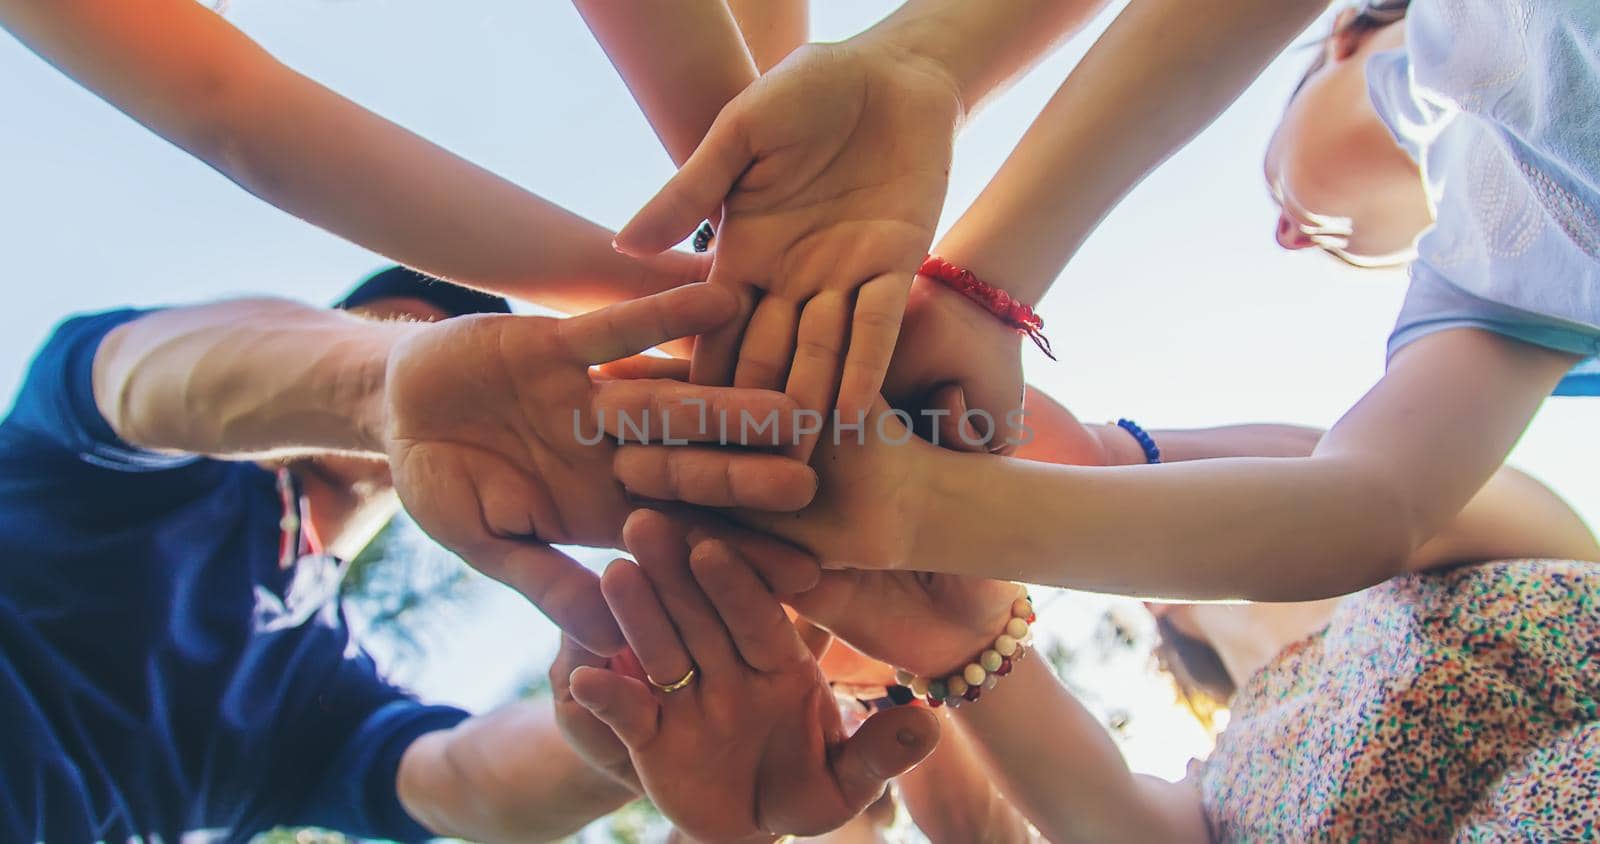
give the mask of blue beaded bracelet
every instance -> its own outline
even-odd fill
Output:
[[[708,251],[711,242],[715,236],[715,230],[709,221],[703,221],[694,233],[692,245],[694,253],[704,253]]]
[[[1154,440],[1144,429],[1134,422],[1125,418],[1117,420],[1116,425],[1129,433],[1140,446],[1144,453],[1147,464],[1161,464],[1161,452]]]

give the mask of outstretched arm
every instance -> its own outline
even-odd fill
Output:
[[[1136,0],[1129,5],[1071,73],[987,187],[939,245],[940,254],[992,281],[1025,303],[1036,304],[1100,221],[1140,180],[1212,122],[1288,44],[1329,6],[1327,0],[1222,0],[1199,9],[1181,0]]]
[[[1035,656],[1017,662],[1012,672],[978,701],[955,710],[952,717],[975,746],[1000,790],[1051,842],[1208,842],[1209,836],[1198,789],[1187,783],[1172,783],[1132,772],[1102,725],[1058,682],[1042,658]]]
[[[805,42],[808,30],[808,0],[692,0],[686,3],[661,0],[623,4],[601,0],[574,0],[574,5],[618,71],[674,163],[681,166],[699,144],[723,107],[764,73]]]
[[[650,0],[622,4],[607,0],[574,0],[574,5],[607,54],[675,164],[681,165],[693,152],[722,108],[757,78],[758,70],[733,12],[725,0]]]
[[[436,835],[485,842],[558,841],[637,797],[633,791],[586,763],[564,740],[547,705],[525,701],[470,719],[449,730],[426,734],[413,743],[402,757],[396,784],[403,807]]]
[[[764,73],[779,63],[791,52],[809,40],[809,0],[726,0],[735,18],[758,71]]]
[[[569,311],[581,311],[703,278],[701,262],[678,252],[636,262],[612,251],[609,231],[527,192],[372,113],[286,67],[219,16],[193,0],[154,0],[133,4],[69,0],[0,0],[0,24],[49,62],[123,112],[273,205],[360,245],[436,276]]]
[[[1197,7],[1179,0],[1134,0],[1071,73],[985,189],[932,251],[1028,305],[1036,305],[1093,229],[1135,184],[1213,120],[1284,46],[1325,8],[1328,0],[1224,0]],[[897,407],[979,408],[1000,421],[1021,405],[1023,342],[1017,333],[936,281],[919,277],[912,288],[901,339],[886,380],[886,394]]]
[[[1509,472],[1486,488],[1543,399],[1572,365],[1574,358],[1474,330],[1455,330],[1424,337],[1398,355],[1384,379],[1318,443],[1308,457],[1225,457],[1154,466],[1066,466],[953,452],[916,440],[879,406],[862,435],[839,430],[818,456],[819,492],[806,511],[786,516],[744,512],[740,518],[813,552],[826,566],[930,571],[1008,579],[1140,596],[1191,599],[1311,600],[1346,594],[1404,572],[1507,555],[1592,558],[1598,550],[1583,524],[1553,495],[1526,496],[1526,482]],[[707,476],[720,457],[714,452],[629,446],[614,463],[623,483],[637,493],[670,500],[696,486],[685,467]]]
[[[900,794],[908,812],[920,830],[933,842],[969,842],[973,844],[1026,844],[1037,839],[1029,829],[1027,817],[1002,792],[975,745],[950,715],[952,710],[941,710],[943,724],[939,744],[928,758],[898,780]]]
[[[778,393],[733,392],[666,381],[594,380],[590,367],[714,327],[733,315],[729,294],[699,283],[568,319],[501,315],[470,316],[433,323],[376,322],[283,301],[247,300],[152,312],[112,330],[94,355],[94,401],[117,435],[137,446],[239,459],[289,451],[346,451],[386,457],[400,500],[421,528],[475,567],[520,591],[593,652],[615,654],[622,642],[599,593],[597,577],[549,544],[615,545],[631,504],[610,473],[615,443],[595,433],[602,418],[626,409],[651,430],[691,438],[716,438],[696,409],[788,418],[791,405]],[[715,504],[737,503],[755,486],[791,499],[810,490],[810,471],[774,455],[742,454],[743,467],[723,474]]]
[[[1493,475],[1547,394],[1572,365],[1572,358],[1476,331],[1453,331],[1426,337],[1399,354],[1385,378],[1303,458],[1205,460],[1161,467],[1075,468],[935,455],[954,464],[941,470],[923,540],[914,558],[921,564],[967,573],[974,559],[995,560],[985,574],[1130,594],[1198,598],[1311,599],[1343,594],[1419,567],[1441,564],[1491,534],[1499,540],[1474,552],[1510,551],[1507,538],[1524,554],[1576,554],[1594,547],[1559,514],[1538,523],[1568,525],[1548,532],[1497,532],[1519,520],[1498,509],[1521,496],[1496,492],[1467,507]],[[1418,552],[1460,518],[1472,521],[1422,554]],[[950,558],[934,564],[928,555]]]

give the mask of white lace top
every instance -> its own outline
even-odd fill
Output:
[[[1445,328],[1481,327],[1531,343],[1588,356],[1557,389],[1558,394],[1600,395],[1600,264],[1600,0],[1414,0],[1407,15],[1407,47],[1373,56],[1368,68],[1370,91],[1378,112],[1401,143],[1420,164],[1438,222],[1420,240],[1406,300],[1389,345],[1390,356],[1415,339]]]

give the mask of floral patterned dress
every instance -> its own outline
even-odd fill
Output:
[[[1232,703],[1230,722],[1209,759],[1193,767],[1214,839],[1221,841],[1598,841],[1600,834],[1600,564],[1566,561],[1508,561],[1394,579],[1344,601],[1324,631],[1288,647],[1240,688]]]

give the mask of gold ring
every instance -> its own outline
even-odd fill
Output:
[[[663,693],[671,693],[686,687],[694,681],[697,675],[697,668],[691,664],[689,670],[679,679],[671,683],[663,684],[656,681],[647,674],[646,679],[654,688]]]

